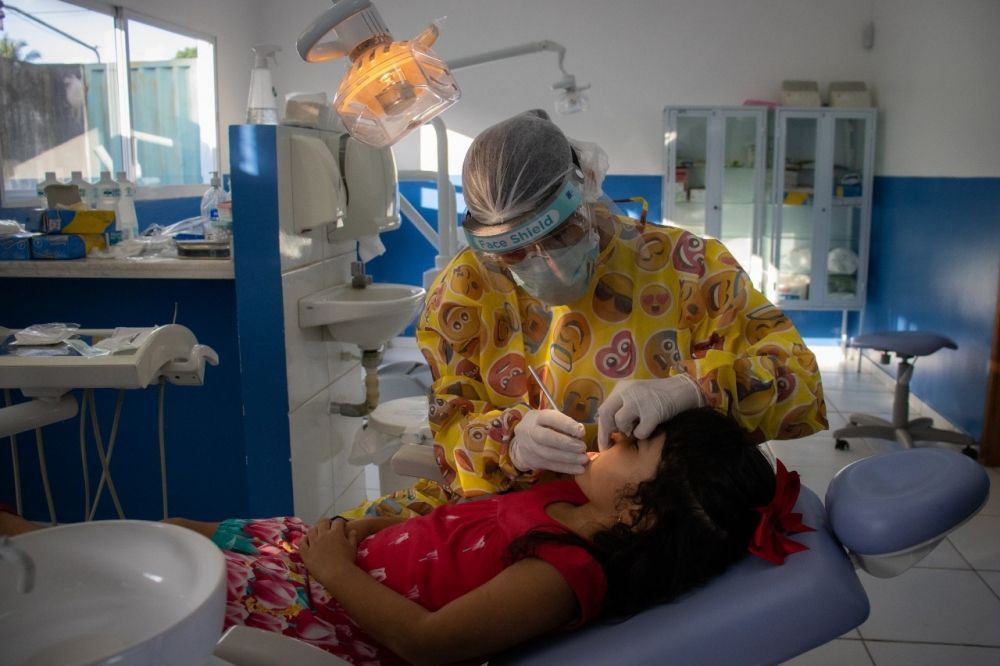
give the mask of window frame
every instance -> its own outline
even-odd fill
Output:
[[[119,67],[116,85],[118,95],[117,106],[117,122],[122,129],[122,162],[129,180],[135,182],[135,138],[132,123],[132,94],[129,79],[131,58],[128,33],[128,21],[133,20],[146,25],[203,41],[212,45],[213,53],[211,71],[214,105],[212,125],[215,136],[214,162],[209,170],[221,173],[221,140],[219,84],[219,51],[217,37],[206,33],[120,6],[86,0],[59,0],[65,3],[108,16],[114,23],[116,61],[124,65]],[[199,196],[204,193],[205,183],[179,185],[137,185],[135,194],[136,200],[152,200]],[[7,190],[0,173],[0,208],[16,208],[35,204],[35,192]],[[0,156],[3,156],[3,145],[0,141]]]

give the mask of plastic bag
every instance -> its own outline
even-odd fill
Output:
[[[81,325],[72,323],[48,323],[32,325],[14,333],[15,341],[10,344],[14,345],[33,346],[53,345],[58,344],[77,334]]]

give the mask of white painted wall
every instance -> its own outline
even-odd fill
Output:
[[[739,105],[747,98],[777,99],[782,79],[817,79],[824,94],[831,80],[866,80],[881,112],[877,172],[883,175],[1000,176],[1000,134],[993,125],[1000,98],[995,68],[1000,61],[1000,41],[994,37],[1000,22],[1000,2],[993,0],[742,0],[509,0],[378,0],[378,8],[398,39],[413,37],[432,19],[447,16],[436,51],[448,59],[543,39],[555,40],[567,47],[566,68],[582,82],[591,82],[591,109],[586,113],[557,119],[570,136],[599,142],[610,154],[612,174],[658,174],[662,169],[660,143],[662,107],[669,104]],[[551,109],[554,97],[548,88],[560,76],[553,54],[534,54],[456,72],[464,99],[442,116],[450,129],[472,136],[494,122],[531,107]],[[294,3],[261,2],[257,20],[269,37],[284,45],[287,55],[279,62],[276,79],[280,94],[294,90],[324,90],[332,94],[347,61],[308,66],[293,55],[294,40],[302,29],[329,4],[328,0],[300,0]],[[416,141],[407,140],[396,149],[401,168],[417,168]],[[870,19],[876,21],[876,47],[869,52],[862,47],[862,29]]]
[[[436,51],[447,59],[549,38],[567,47],[566,67],[582,83],[592,83],[590,111],[556,119],[570,136],[598,142],[610,154],[612,174],[653,174],[661,172],[660,140],[662,107],[669,104],[739,104],[747,98],[776,99],[783,79],[816,79],[824,92],[831,80],[864,80],[873,91],[880,111],[877,172],[881,175],[977,177],[1000,176],[1000,136],[994,121],[1000,100],[996,68],[1000,60],[1000,2],[993,0],[664,0],[377,0],[380,11],[398,39],[412,37],[435,18],[447,16]],[[300,0],[279,3],[257,0],[123,0],[128,9],[217,36],[222,164],[229,164],[226,126],[243,121],[251,63],[250,45],[266,41],[282,44],[275,80],[280,96],[292,91],[334,91],[347,61],[311,65],[300,61],[293,48],[297,35],[329,5],[329,0]],[[496,121],[533,106],[551,110],[554,97],[548,88],[559,76],[554,54],[542,53],[457,71],[464,99],[442,116],[450,129],[471,136]],[[416,139],[404,141],[396,150],[400,168],[419,168]],[[868,51],[861,46],[862,28],[871,19],[876,25],[875,49]]]
[[[1000,38],[1000,3],[996,0],[879,0],[875,6],[876,48],[872,51],[880,112],[877,174],[884,175],[973,177],[1000,177],[1000,132],[996,127],[1000,105]]]

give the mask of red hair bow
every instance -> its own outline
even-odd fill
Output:
[[[774,564],[783,564],[787,555],[809,549],[808,547],[796,541],[789,539],[787,535],[815,530],[802,522],[802,514],[791,511],[797,501],[800,490],[800,478],[797,472],[789,472],[780,460],[777,460],[777,469],[775,477],[775,494],[770,504],[754,509],[760,513],[760,521],[753,535],[749,548],[749,552]]]

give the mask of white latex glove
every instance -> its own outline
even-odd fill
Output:
[[[586,447],[583,439],[585,430],[582,424],[555,409],[530,410],[515,427],[510,447],[509,454],[515,467],[524,472],[532,470],[547,470],[569,474],[581,474],[589,459],[586,455]]]
[[[660,423],[683,411],[702,406],[705,402],[704,396],[695,381],[685,373],[662,379],[642,380],[627,380],[617,383],[611,393],[598,409],[598,449],[604,451],[609,445],[610,433],[617,431],[642,439],[647,438]]]

